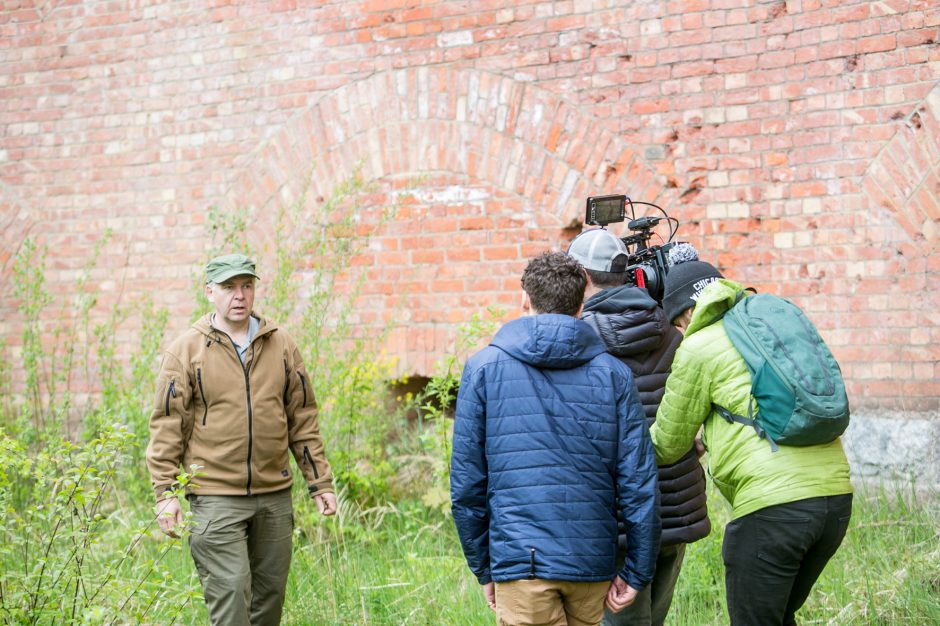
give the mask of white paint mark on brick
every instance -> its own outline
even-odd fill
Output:
[[[774,247],[778,249],[788,249],[793,247],[793,233],[785,232],[779,233],[774,233]]]
[[[729,177],[727,171],[716,171],[708,173],[707,178],[709,188],[710,187],[721,187],[728,186],[729,182]]]
[[[853,278],[859,277],[858,278],[862,277],[866,275],[865,265],[864,262],[847,262],[845,266],[846,277]]]
[[[743,73],[732,73],[726,75],[724,80],[726,89],[740,89],[747,86],[747,74]]]
[[[437,38],[437,43],[439,47],[445,48],[469,45],[473,44],[473,38],[472,33],[468,30],[460,31],[439,34]]]
[[[727,109],[726,114],[727,120],[731,122],[738,121],[742,121],[748,119],[748,110],[746,106],[732,106]]]
[[[385,174],[382,165],[382,160],[381,155],[382,153],[378,135],[378,129],[372,126],[368,133],[369,155],[371,165],[373,170],[372,175],[376,178],[382,178]]]
[[[469,113],[469,116],[472,120],[475,116],[477,104],[479,97],[479,73],[473,73],[470,78],[468,89],[467,101],[467,105]]]
[[[564,210],[566,205],[575,187],[578,176],[577,171],[569,169],[566,175],[559,194],[558,201],[555,208],[555,214],[561,214]]]
[[[412,196],[419,202],[430,204],[457,204],[471,202],[480,202],[488,199],[492,196],[486,189],[466,187],[459,185],[454,185],[441,189],[433,189],[407,190],[400,192],[396,192],[396,195],[401,194]]]
[[[709,124],[718,124],[726,122],[725,115],[725,108],[710,108],[705,110],[704,121]]]
[[[721,219],[727,217],[727,208],[725,204],[709,204],[706,209],[706,216],[710,219]]]
[[[418,69],[417,73],[418,91],[417,89],[418,119],[428,119],[429,115],[429,102],[430,96],[428,82],[428,68],[424,67]]]
[[[819,214],[822,210],[822,202],[821,198],[807,198],[802,201],[802,208],[804,214]]]
[[[640,30],[641,34],[647,36],[660,34],[663,32],[661,20],[657,19],[645,20],[640,22]]]
[[[538,125],[542,121],[544,114],[544,106],[542,103],[538,103],[533,109],[532,121],[533,125]]]
[[[505,131],[508,114],[508,107],[502,105],[497,108],[496,117],[496,129],[501,132]]]

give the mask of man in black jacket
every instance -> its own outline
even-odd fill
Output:
[[[628,252],[622,241],[609,231],[599,228],[583,232],[569,246],[568,254],[580,262],[589,277],[582,317],[599,334],[608,352],[629,366],[633,372],[649,426],[653,424],[675,353],[682,336],[667,320],[662,308],[644,289],[626,283]],[[637,598],[635,602],[620,613],[606,612],[601,626],[663,625],[669,609],[684,555],[685,545],[705,537],[711,531],[706,506],[704,472],[694,448],[675,464],[659,467],[662,534],[655,575],[651,584]],[[621,534],[621,551],[625,537]]]

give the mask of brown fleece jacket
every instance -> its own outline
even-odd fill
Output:
[[[293,483],[287,452],[292,453],[307,482],[311,495],[333,491],[331,468],[326,460],[317,420],[318,408],[299,351],[287,333],[259,316],[260,326],[241,363],[233,341],[227,334],[211,326],[209,313],[173,342],[165,352],[157,382],[157,391],[150,419],[150,438],[146,458],[158,501],[175,481],[181,467],[189,472],[192,465],[199,466],[198,473],[186,490],[201,495],[254,495],[286,489]]]

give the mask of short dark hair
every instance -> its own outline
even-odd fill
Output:
[[[575,316],[581,307],[587,282],[585,271],[577,260],[561,252],[545,252],[530,261],[522,274],[522,286],[529,298],[532,308],[539,313],[554,313]]]
[[[626,276],[626,272],[610,272],[586,269],[588,275],[594,286],[603,289],[618,287],[625,284]]]

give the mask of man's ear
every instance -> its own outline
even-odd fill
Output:
[[[207,300],[212,301],[211,297],[212,291],[211,287],[211,283],[206,283],[204,290],[204,294]]]
[[[522,296],[521,306],[522,310],[525,315],[531,314],[532,310],[531,308],[531,304],[529,296],[524,290]]]

